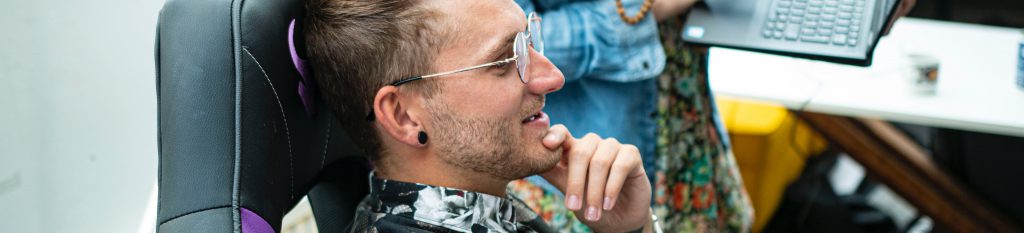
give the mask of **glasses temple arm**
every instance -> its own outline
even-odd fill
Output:
[[[454,74],[468,71],[481,68],[498,65],[502,65],[510,63],[516,60],[519,56],[513,56],[513,57],[503,60],[479,65],[465,68],[457,70],[439,73],[428,75],[421,76],[421,78],[429,78],[434,77]]]
[[[398,86],[410,82],[423,79],[441,76],[454,74],[468,71],[481,68],[498,65],[502,65],[510,63],[516,60],[519,56],[513,56],[513,57],[500,61],[493,62],[465,68],[457,70],[439,73],[421,76],[416,76],[403,79],[394,82],[389,85],[393,86]]]

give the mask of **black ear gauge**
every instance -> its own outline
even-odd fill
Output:
[[[428,137],[426,133],[422,131],[421,130],[418,134],[418,141],[421,145],[425,145],[427,143],[428,139]]]

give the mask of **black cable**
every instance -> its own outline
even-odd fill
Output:
[[[814,186],[812,195],[801,210],[797,220],[797,226],[806,226],[806,221],[809,215],[810,211],[819,195],[821,188],[821,181],[817,181],[819,182],[814,182]],[[807,228],[800,228],[804,230],[807,230]]]
[[[793,115],[792,120],[792,125],[790,129],[789,144],[791,148],[797,155],[801,160],[806,161],[808,157],[813,156],[800,148],[797,142],[797,129],[800,122],[798,114],[804,111],[820,90],[821,84],[820,80],[815,79],[817,85],[815,89],[800,106],[796,109],[791,111]],[[811,146],[813,147],[813,143]]]

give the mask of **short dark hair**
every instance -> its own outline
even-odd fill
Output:
[[[439,51],[439,34],[432,24],[440,19],[439,13],[420,4],[421,0],[306,0],[307,13],[304,22],[307,50],[314,77],[327,103],[349,135],[372,161],[378,161],[383,151],[379,136],[366,115],[372,111],[372,103],[378,89],[402,78],[427,73]],[[438,88],[433,84],[420,84],[429,82],[420,82],[410,87],[424,95],[430,96]]]

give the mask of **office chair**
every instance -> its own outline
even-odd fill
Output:
[[[157,231],[165,233],[186,232],[230,232],[259,233],[280,232],[282,217],[304,196],[308,195],[320,232],[342,232],[351,220],[356,205],[368,192],[368,164],[338,125],[338,121],[316,94],[315,84],[302,66],[304,54],[301,25],[304,8],[302,0],[168,0],[160,13],[156,40],[156,85],[158,98],[159,156]]]

